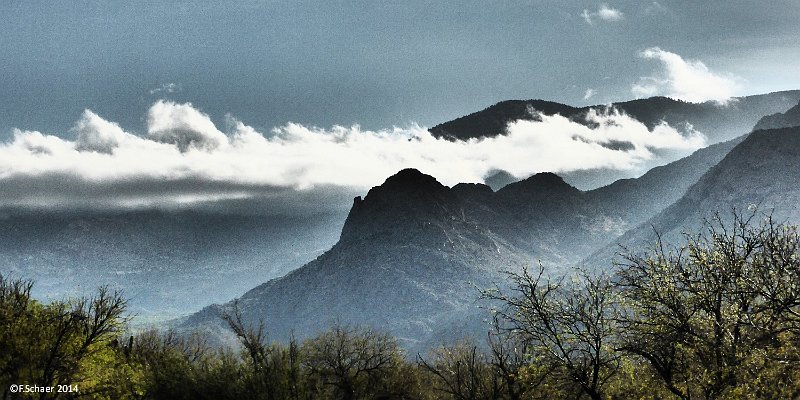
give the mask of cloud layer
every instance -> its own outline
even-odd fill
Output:
[[[692,102],[714,101],[723,104],[727,102],[735,95],[738,85],[734,78],[712,72],[703,62],[695,60],[684,60],[680,55],[654,47],[644,50],[639,54],[641,58],[660,61],[664,70],[657,76],[642,77],[638,82],[633,84],[631,88],[632,93],[639,97],[647,97],[657,95],[666,95],[674,98]]]
[[[587,116],[589,124],[583,125],[559,116],[539,116],[540,121],[519,120],[508,124],[506,135],[487,139],[454,142],[435,138],[426,129],[416,126],[378,131],[365,131],[356,126],[325,129],[290,123],[263,134],[229,116],[227,133],[219,130],[209,117],[189,104],[158,101],[151,106],[147,118],[147,134],[140,136],[129,132],[89,110],[85,111],[72,130],[73,141],[34,131],[16,130],[12,141],[0,145],[0,206],[114,205],[136,207],[165,203],[179,204],[237,199],[332,187],[361,189],[376,185],[402,168],[417,168],[450,185],[460,182],[481,182],[494,170],[505,170],[521,178],[542,171],[565,172],[598,168],[631,170],[654,158],[659,150],[693,150],[705,145],[703,136],[697,132],[680,132],[664,123],[649,131],[643,124],[625,114],[592,110]]]

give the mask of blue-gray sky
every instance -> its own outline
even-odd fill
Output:
[[[133,132],[144,132],[148,108],[159,98],[192,103],[220,124],[227,112],[263,132],[289,121],[319,126],[360,124],[371,129],[418,123],[427,127],[482,108],[503,99],[542,98],[573,104],[601,103],[632,98],[631,86],[662,68],[658,61],[640,56],[644,50],[655,46],[689,60],[702,61],[711,71],[736,81],[735,95],[800,88],[800,2],[795,0],[757,1],[537,1],[533,0],[387,1],[290,1],[268,0],[216,1],[84,1],[48,2],[9,0],[0,2],[0,138],[7,137],[12,127],[64,135],[87,108]]]

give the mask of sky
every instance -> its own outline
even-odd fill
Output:
[[[730,97],[800,88],[800,1],[545,1],[487,0],[374,2],[366,1],[243,0],[239,1],[90,1],[48,2],[5,0],[0,7],[0,177],[8,189],[0,193],[0,202],[69,202],[88,197],[84,193],[131,193],[125,204],[148,203],[135,189],[147,182],[200,180],[212,187],[203,196],[237,199],[270,188],[304,189],[327,185],[370,187],[403,166],[421,166],[446,183],[481,180],[490,170],[501,168],[522,176],[543,170],[566,172],[591,168],[632,169],[653,158],[652,149],[689,151],[705,145],[701,134],[666,126],[654,133],[621,115],[597,115],[598,119],[613,120],[617,128],[595,133],[555,117],[533,125],[521,122],[510,125],[508,137],[466,145],[440,142],[427,135],[426,128],[508,99],[540,98],[575,105],[591,105],[658,95],[724,104]],[[59,200],[28,189],[74,178],[78,194]],[[602,144],[622,138],[637,144],[631,149],[610,149]],[[579,150],[579,164],[544,155]],[[171,201],[191,201],[196,193],[180,192]]]
[[[219,122],[228,112],[261,131],[291,122],[320,127],[358,124],[368,129],[434,125],[508,99],[542,98],[576,105],[604,103],[654,93],[631,91],[631,86],[663,69],[658,60],[642,57],[641,52],[653,47],[704,63],[709,69],[736,81],[735,95],[800,88],[800,45],[800,1],[618,1],[614,2],[506,0],[408,1],[329,1],[325,2],[262,0],[218,1],[92,1],[48,2],[9,0],[0,2],[0,130],[7,138],[12,127],[64,134],[87,108],[136,132],[144,131],[146,111],[158,99],[190,102]]]

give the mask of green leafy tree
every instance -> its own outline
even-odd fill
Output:
[[[120,292],[112,292],[103,286],[94,297],[42,304],[31,298],[32,283],[24,280],[9,280],[0,274],[0,382],[3,386],[3,398],[10,398],[10,384],[26,384],[40,387],[77,386],[78,393],[41,392],[34,395],[40,399],[81,397],[90,398],[116,398],[135,397],[138,392],[136,372],[126,366],[123,353],[114,346],[126,321],[124,314],[126,302]]]

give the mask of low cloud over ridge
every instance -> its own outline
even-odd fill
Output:
[[[560,116],[539,115],[540,121],[519,120],[508,124],[506,136],[461,142],[434,138],[425,128],[416,126],[376,131],[361,130],[358,126],[324,129],[291,123],[274,129],[265,135],[229,116],[227,133],[219,130],[209,117],[188,103],[157,101],[148,111],[146,136],[135,135],[89,110],[85,111],[72,130],[75,138],[70,140],[34,131],[15,130],[13,140],[0,145],[0,182],[5,188],[0,194],[0,206],[68,207],[93,205],[131,207],[238,199],[332,187],[362,189],[378,184],[402,168],[417,168],[450,185],[460,182],[481,182],[491,171],[505,170],[521,178],[542,171],[565,172],[599,168],[631,170],[654,158],[658,150],[692,151],[705,145],[704,137],[696,131],[680,132],[664,123],[651,130],[632,117],[616,112],[589,111],[589,127]]]

